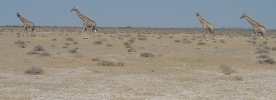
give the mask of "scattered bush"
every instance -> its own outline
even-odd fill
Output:
[[[198,42],[197,45],[206,45],[206,43],[204,42]]]
[[[26,54],[30,55],[41,54],[37,51],[30,51]]]
[[[18,47],[21,48],[26,48],[26,44],[18,44]]]
[[[38,68],[32,67],[34,68],[30,68],[25,71],[26,74],[36,75],[44,73],[42,72],[44,71],[40,68]]]
[[[130,39],[127,41],[131,44],[133,44],[136,38],[134,37]]]
[[[70,43],[65,43],[65,45],[70,45]]]
[[[234,76],[234,80],[237,81],[243,81],[243,76],[236,76],[238,75]]]
[[[69,48],[67,47],[69,46],[66,45],[62,46],[62,48]]]
[[[144,57],[152,57],[156,56],[150,53],[144,52],[146,53],[141,53],[141,55],[139,56]]]
[[[25,44],[25,42],[20,40],[18,40],[13,43],[20,45],[21,44]]]
[[[132,48],[130,48],[129,47],[128,52],[135,52],[137,51]]]
[[[139,35],[138,40],[146,40],[148,39],[144,36],[140,36]]]
[[[125,45],[130,45],[130,43],[126,42],[122,43]]]
[[[251,41],[250,44],[256,44],[256,41]]]
[[[188,44],[193,43],[191,41],[187,40],[183,40],[183,43]]]
[[[223,65],[221,66],[222,72],[223,73],[225,74],[223,75],[230,75],[231,73],[235,73],[237,72],[230,67],[230,66]]]
[[[124,66],[124,63],[122,62],[117,62],[117,64],[115,65],[120,66]]]
[[[270,52],[266,49],[262,48],[259,49],[254,52],[257,53],[268,53]]]
[[[38,45],[34,47],[33,51],[44,51],[44,48],[40,45]]]
[[[68,37],[64,40],[69,41],[75,41],[72,39],[74,38]]]
[[[44,57],[48,57],[46,56],[50,57],[51,56],[50,53],[49,53],[45,51],[41,53],[40,52],[40,56]]]
[[[78,42],[74,41],[73,44],[78,44]]]
[[[92,61],[99,61],[99,58],[92,58]]]
[[[115,65],[114,61],[108,60],[101,60],[98,62],[98,66],[115,66]]]
[[[93,44],[102,44],[102,41],[94,41]]]
[[[222,39],[220,39],[221,44],[222,43],[224,43],[226,42]]]
[[[262,64],[275,64],[275,60],[269,57],[270,56],[266,56],[264,57],[259,59],[259,63]]]
[[[107,47],[113,47],[113,45],[111,44],[107,44]]]
[[[78,53],[77,49],[71,49],[70,48],[69,53]]]
[[[272,50],[275,51],[276,51],[276,47],[273,47]]]
[[[180,40],[175,40],[175,42],[180,42]]]
[[[262,55],[257,56],[257,58],[264,59],[270,58],[269,57],[269,56],[265,54],[260,54]]]
[[[58,39],[55,38],[50,41],[56,41]]]

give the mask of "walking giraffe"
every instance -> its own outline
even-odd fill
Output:
[[[80,13],[76,7],[75,7],[73,8],[72,8],[71,12],[74,11],[76,11],[77,15],[83,20],[83,26],[84,26],[81,32],[81,34],[84,30],[85,32],[87,27],[91,27],[91,32],[94,32],[92,31],[97,32],[96,26],[96,22],[92,20]],[[90,34],[87,34],[88,37],[84,36],[84,39],[89,39],[90,35],[92,34],[88,35]]]
[[[268,39],[267,40],[266,32],[266,28],[262,25],[260,24],[256,21],[255,21],[248,16],[244,13],[243,14],[240,18],[240,19],[245,18],[253,27],[253,31],[255,32],[251,35],[250,39],[252,39],[252,38],[255,34],[260,33],[261,35],[261,41],[264,36],[266,39],[266,43]]]
[[[35,31],[34,32],[34,27],[35,27],[33,23],[24,18],[18,13],[17,12],[17,17],[19,17],[19,19],[25,24],[23,25],[25,32],[26,32],[28,37],[30,37],[28,34],[27,29],[30,28],[32,29],[31,37],[32,37]]]
[[[203,35],[204,39],[202,40],[205,41],[206,37],[205,38],[206,33],[205,30],[209,30],[209,31],[212,36],[212,40],[214,40],[214,36],[215,36],[214,32],[214,28],[213,24],[209,23],[209,22],[202,18],[198,12],[196,12],[196,15],[202,24],[204,34]]]

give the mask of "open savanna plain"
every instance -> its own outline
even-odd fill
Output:
[[[276,100],[276,65],[274,59],[276,59],[276,31],[268,30],[268,43],[264,38],[261,42],[259,36],[254,37],[251,41],[252,30],[216,30],[215,41],[208,41],[202,42],[202,38],[203,31],[200,29],[172,29],[150,28],[98,28],[98,32],[91,35],[89,39],[83,39],[83,33],[80,33],[81,28],[57,27],[40,27],[36,28],[36,36],[28,39],[27,35],[22,31],[22,27],[0,27],[0,99],[14,100],[45,99],[54,100],[52,99],[109,100],[181,100],[185,99],[190,100],[248,100]]]

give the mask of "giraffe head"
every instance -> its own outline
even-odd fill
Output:
[[[17,11],[17,17],[20,17],[20,15]]]
[[[75,7],[73,8],[72,8],[71,12],[76,11],[77,11],[77,8]]]
[[[196,16],[199,16],[199,14],[200,13],[196,12]]]
[[[246,17],[247,16],[244,12],[243,15],[239,18],[241,19]]]

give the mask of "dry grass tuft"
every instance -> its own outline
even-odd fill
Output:
[[[74,39],[70,37],[68,37],[64,40],[69,41],[74,41]]]
[[[224,73],[224,75],[230,75],[232,73],[236,73],[236,71],[231,68],[231,67],[226,65],[222,65],[220,68],[222,69],[222,73]]]
[[[40,45],[38,45],[34,47],[33,50],[34,51],[44,51],[45,49]]]
[[[50,57],[51,56],[50,53],[49,53],[45,51],[44,50],[41,54],[40,52],[40,56],[43,57]]]
[[[243,81],[243,76],[240,76],[236,75],[236,77],[235,75],[233,79],[236,81]]]
[[[78,53],[78,50],[76,49],[71,49],[70,48],[69,53]]]
[[[206,43],[201,41],[202,42],[198,42],[197,45],[206,45]]]
[[[94,41],[93,44],[102,44],[102,41]]]
[[[146,53],[141,53],[141,55],[139,56],[144,57],[154,57],[155,55],[150,53],[144,52]]]
[[[20,45],[21,44],[25,44],[25,42],[20,40],[18,40],[13,43]]]
[[[92,61],[99,61],[99,58],[92,58]]]
[[[114,61],[108,60],[101,60],[98,62],[98,66],[115,66],[115,65]]]
[[[41,68],[37,68],[33,67],[34,68],[30,68],[25,71],[26,74],[36,75],[41,74],[43,74],[43,70]]]

